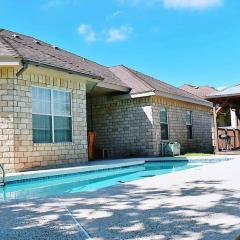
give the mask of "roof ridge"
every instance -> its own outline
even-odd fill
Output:
[[[122,65],[117,65],[123,67],[132,75],[138,79],[140,79],[143,84],[147,87],[148,87],[152,88],[150,89],[154,91],[157,90],[141,78],[138,76],[133,72],[134,70],[130,68],[127,67],[127,66],[120,64]]]

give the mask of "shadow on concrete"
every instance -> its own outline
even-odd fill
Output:
[[[153,188],[144,190],[130,184],[118,186],[110,191],[106,189],[95,192],[81,194],[81,198],[72,198],[70,204],[67,199],[62,199],[62,203],[67,205],[72,212],[89,232],[97,239],[130,239],[147,239],[151,240],[158,239],[175,239],[234,240],[240,233],[240,198],[234,196],[235,191],[218,187],[221,181],[195,181],[188,182],[182,187],[178,187],[178,190],[160,190]],[[200,208],[194,203],[202,200],[209,197],[209,195],[219,196],[209,205],[204,205],[204,202]],[[169,198],[174,200],[169,202]],[[178,199],[182,201],[178,203]]]
[[[126,184],[121,184],[112,188],[108,188],[93,192],[86,192],[74,195],[69,195],[59,200],[54,198],[21,202],[13,202],[1,204],[0,209],[0,239],[8,240],[17,239],[84,239],[75,223],[64,208],[67,207],[75,217],[84,227],[89,232],[93,239],[100,240],[134,240],[138,239],[142,240],[181,239],[216,240],[234,240],[240,233],[240,199],[237,191],[233,189],[228,189],[224,188],[221,181],[203,181],[191,181],[185,182],[184,186],[173,185],[171,189],[162,189],[154,187],[150,188],[139,187],[130,183]],[[212,198],[209,205],[206,199]]]

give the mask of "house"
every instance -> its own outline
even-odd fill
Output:
[[[180,89],[184,90],[190,93],[200,97],[203,98],[204,98],[208,95],[213,93],[217,91],[214,87],[206,86],[195,86],[187,84],[185,84],[181,86]]]
[[[109,68],[124,84],[128,85],[131,89],[129,93],[125,94],[110,96],[88,96],[87,100],[88,104],[88,124],[89,130],[96,131],[97,136],[96,141],[96,148],[101,149],[109,149],[111,153],[111,157],[130,156],[159,156],[162,151],[162,143],[166,141],[176,141],[180,143],[182,152],[187,152],[196,151],[207,152],[211,151],[211,105],[208,101],[187,92],[122,65]]]
[[[5,164],[5,169],[10,172],[60,165],[68,165],[88,161],[88,153],[87,130],[96,131],[96,148],[109,150],[112,157],[133,156],[152,156],[161,154],[161,141],[180,141],[183,151],[209,151],[211,147],[210,102],[124,66],[118,66],[110,68],[101,65],[34,38],[6,30],[0,29],[0,152],[0,162]]]
[[[232,154],[239,154],[240,142],[240,103],[239,105],[240,99],[240,84],[235,85],[224,89],[224,90],[212,93],[205,98],[213,103],[214,128],[214,145],[216,153],[222,153],[226,154],[226,151]]]

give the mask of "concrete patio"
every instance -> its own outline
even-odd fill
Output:
[[[171,174],[142,179],[137,181],[121,184],[117,186],[96,191],[45,199],[22,201],[11,201],[0,204],[0,239],[9,240],[44,239],[87,239],[88,235],[94,240],[159,240],[163,239],[206,240],[234,240],[240,233],[240,183],[239,179],[240,159],[208,165]]]

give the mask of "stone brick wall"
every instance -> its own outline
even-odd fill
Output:
[[[0,99],[1,119],[0,140],[1,146],[0,161],[4,163],[7,171],[18,171],[29,170],[36,167],[40,168],[52,165],[57,165],[81,162],[87,161],[87,135],[86,112],[86,85],[84,81],[80,81],[76,76],[62,73],[57,71],[50,71],[42,68],[30,67],[18,80],[15,76],[17,69],[9,68],[8,69],[0,68],[0,82]],[[32,135],[32,97],[31,92],[32,86],[36,86],[47,87],[55,89],[66,89],[71,91],[72,97],[72,121],[73,135],[71,143],[59,143],[33,144]]]
[[[13,77],[14,73],[13,69],[1,69],[0,67],[0,162],[4,164],[5,164],[6,168],[9,169],[13,169],[14,167],[14,124],[13,117],[14,119],[13,104],[14,82]]]
[[[110,99],[112,98],[103,97],[92,99],[91,105],[89,100],[87,100],[88,104],[88,129],[96,131],[97,136],[96,139],[96,148],[99,149],[105,148],[111,150],[111,157],[118,157],[141,156],[151,156],[153,151],[153,130],[152,107],[149,102],[149,98],[142,98],[126,100]]]
[[[154,154],[161,152],[161,130],[159,118],[160,114],[160,107],[163,106],[167,108],[168,116],[169,137],[169,141],[178,141],[181,145],[181,149],[182,153],[189,152],[212,152],[212,144],[211,121],[211,117],[210,108],[194,104],[164,98],[155,96],[157,97],[152,97],[153,105],[153,113],[155,136],[155,150]],[[186,113],[187,109],[188,110],[192,111],[192,123],[193,139],[187,139]]]
[[[190,152],[194,151],[201,152],[207,152],[211,151],[211,121],[210,108],[185,102],[163,98],[156,96],[133,99],[118,99],[114,97],[99,97],[88,100],[88,129],[96,131],[97,135],[96,142],[96,148],[99,149],[105,148],[110,149],[112,153],[112,157],[139,156],[158,156],[162,153],[160,145],[161,141],[160,116],[160,106],[166,106],[168,110],[169,134],[169,141],[179,141],[182,147],[182,152]],[[191,110],[193,115],[193,140],[187,140],[186,114],[186,110]]]

